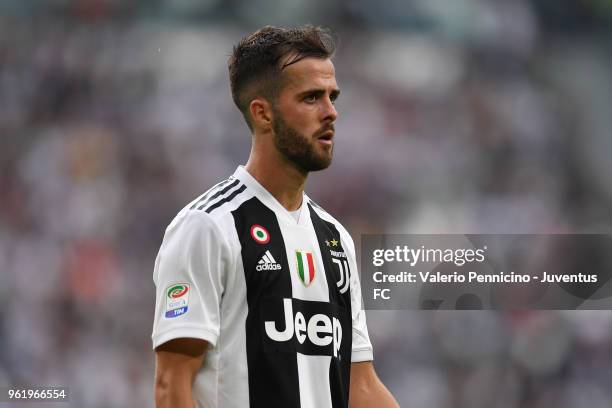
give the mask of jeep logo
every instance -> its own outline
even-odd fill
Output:
[[[296,339],[301,345],[308,342],[315,346],[324,347],[332,345],[333,353],[333,357],[338,357],[338,353],[340,349],[342,337],[342,327],[340,321],[335,317],[330,317],[324,314],[314,314],[307,320],[303,313],[299,311],[294,315],[292,299],[286,298],[283,299],[284,311],[284,330],[280,332],[277,328],[277,323],[273,321],[265,321],[265,331],[269,338],[278,342],[286,342],[290,340],[295,336]]]

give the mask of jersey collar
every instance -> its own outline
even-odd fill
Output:
[[[257,198],[286,222],[293,225],[296,225],[296,221],[286,208],[282,206],[274,196],[269,192],[246,170],[244,166],[239,165],[233,175],[236,178],[243,182],[248,188],[252,190]],[[297,225],[308,225],[310,221],[310,213],[307,207],[308,197],[303,192],[302,197],[301,213]]]

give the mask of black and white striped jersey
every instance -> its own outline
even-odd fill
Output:
[[[173,339],[185,337],[205,339],[210,345],[205,361],[195,380],[193,395],[198,407],[216,408],[273,407],[330,408],[348,407],[350,363],[372,360],[372,351],[363,310],[353,240],[340,224],[305,195],[298,221],[243,168],[239,167],[231,177],[220,183],[185,207],[168,226],[155,263],[156,306],[153,333],[153,348]]]

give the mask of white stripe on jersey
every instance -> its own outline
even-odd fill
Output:
[[[286,247],[291,276],[292,292],[292,298],[310,301],[329,302],[329,290],[324,270],[323,259],[314,229],[306,230],[302,227],[281,222],[279,224]],[[320,375],[320,373],[329,373],[331,361],[331,356],[304,355],[297,352],[298,373],[300,388],[301,407],[332,408],[330,389],[329,375]],[[313,280],[308,287],[302,283],[299,277],[295,247],[305,252],[313,252],[315,274]],[[304,209],[301,216],[306,218],[310,221],[310,215],[308,209]]]
[[[331,393],[329,392],[330,388],[329,375],[318,375],[315,373],[328,373],[332,356],[316,356],[297,353],[297,361],[299,377],[300,399],[300,403],[301,407],[324,408],[332,408]]]

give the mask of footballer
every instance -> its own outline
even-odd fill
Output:
[[[239,41],[228,62],[231,93],[253,136],[248,163],[184,207],[167,227],[155,264],[156,305],[152,338],[156,356],[155,402],[157,407],[255,408],[321,408],[398,407],[397,402],[377,377],[372,364],[373,353],[362,306],[354,243],[344,227],[303,192],[308,173],[328,168],[333,158],[337,112],[334,104],[339,95],[332,58],[335,46],[328,31],[311,26],[288,29],[267,26]]]

